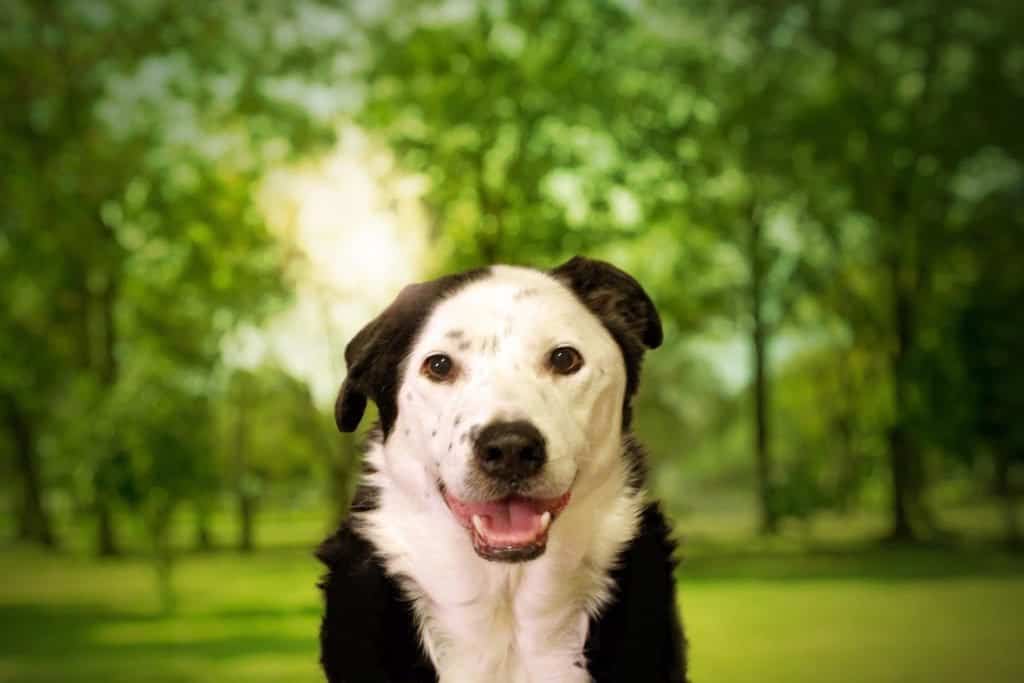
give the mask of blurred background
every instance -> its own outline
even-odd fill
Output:
[[[3,0],[0,13],[0,681],[317,681],[318,567],[311,551],[345,511],[359,469],[361,436],[338,435],[330,413],[348,339],[408,282],[494,261],[549,267],[576,253],[610,260],[642,280],[661,310],[668,342],[647,358],[635,427],[652,452],[651,492],[662,498],[681,540],[680,592],[695,682],[1024,681],[1024,559],[1019,506],[1024,458],[1024,3],[848,0],[206,2],[157,0]]]

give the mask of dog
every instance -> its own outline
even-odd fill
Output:
[[[653,302],[635,278],[605,262],[578,256],[549,271],[497,265],[407,286],[387,309],[355,335],[344,351],[348,370],[334,409],[340,430],[355,431],[370,399],[378,406],[379,422],[369,435],[363,473],[346,522],[317,551],[328,570],[320,585],[326,600],[320,635],[322,665],[329,682],[482,683],[686,682],[685,642],[675,600],[674,543],[660,507],[646,500],[644,452],[630,432],[631,400],[637,390],[643,353],[662,344],[662,324]]]

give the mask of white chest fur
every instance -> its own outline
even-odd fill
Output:
[[[550,579],[542,576],[539,566],[506,567],[491,578],[499,582],[484,594],[463,603],[439,604],[423,594],[416,601],[416,609],[422,624],[424,640],[444,683],[463,681],[504,681],[510,683],[531,683],[541,681],[584,682],[590,680],[583,665],[583,648],[587,631],[587,616],[582,601],[572,600],[567,590],[553,605],[536,605],[531,598],[534,583],[546,584],[540,590],[548,587]]]
[[[589,616],[597,613],[609,597],[609,573],[621,549],[636,533],[643,492],[627,488],[625,468],[616,467],[589,489],[575,490],[573,500],[552,527],[546,552],[540,558],[521,564],[490,562],[477,557],[465,531],[452,518],[439,495],[410,495],[396,487],[380,451],[367,453],[376,468],[369,481],[380,491],[379,506],[359,518],[359,527],[379,551],[391,575],[399,577],[413,604],[423,644],[439,673],[441,683],[484,681],[496,683],[589,682],[583,652]]]

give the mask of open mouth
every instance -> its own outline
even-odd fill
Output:
[[[569,502],[571,490],[556,498],[544,499],[512,495],[496,500],[480,502],[462,501],[449,494],[442,486],[442,493],[447,504],[461,525],[471,532],[474,548],[478,555],[488,560],[510,562],[520,562],[534,559],[544,553],[551,523]]]

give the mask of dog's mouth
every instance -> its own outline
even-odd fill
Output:
[[[528,561],[540,556],[545,551],[550,525],[569,502],[571,490],[555,498],[546,499],[512,495],[499,499],[482,502],[458,500],[442,487],[441,491],[448,506],[460,524],[471,532],[474,549],[481,558],[493,561],[512,562]]]

